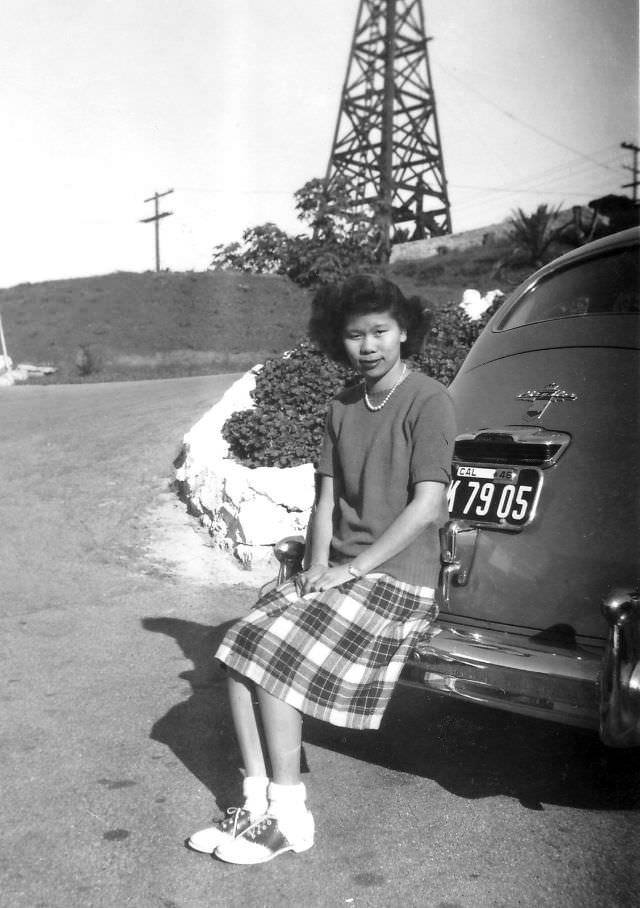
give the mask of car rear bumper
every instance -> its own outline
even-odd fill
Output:
[[[603,647],[583,648],[579,646],[566,648],[539,643],[524,634],[475,628],[438,620],[430,636],[419,643],[404,669],[401,683],[480,704],[539,718],[598,730],[600,709],[599,681],[602,667]]]

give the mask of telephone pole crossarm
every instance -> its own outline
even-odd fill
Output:
[[[170,210],[169,212],[161,212],[157,215],[152,216],[148,218],[140,219],[139,223],[146,223],[153,222],[162,218],[169,216],[173,214]]]
[[[633,175],[633,181],[627,184],[623,184],[621,188],[633,188],[633,201],[636,205],[638,201],[638,186],[640,185],[639,172],[638,157],[640,153],[640,147],[634,143],[628,142],[622,142],[620,146],[624,149],[629,150],[633,153],[633,166],[625,166],[625,169],[630,170]]]

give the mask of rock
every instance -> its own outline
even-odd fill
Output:
[[[18,363],[17,369],[27,374],[27,378],[31,375],[37,376],[41,376],[53,374],[57,371],[56,367],[51,365],[35,365],[24,363]]]
[[[466,289],[463,294],[463,297],[460,305],[471,321],[475,321],[479,320],[483,313],[492,306],[496,298],[503,295],[501,290],[493,290],[482,296],[478,290],[472,289]]]
[[[244,375],[230,387],[220,401],[200,419],[184,437],[183,461],[176,471],[176,478],[194,513],[198,515],[218,548],[232,551],[248,570],[258,564],[263,565],[271,555],[273,546],[281,537],[305,534],[315,494],[314,470],[311,464],[282,469],[265,467],[250,469],[230,458],[228,445],[222,436],[222,427],[232,413],[253,407],[252,393],[258,366]]]
[[[247,479],[250,489],[257,495],[262,495],[274,503],[290,511],[307,511],[312,507],[314,498],[314,471],[311,463],[284,469],[266,467],[249,470]]]
[[[52,366],[35,366],[28,364],[20,363],[15,367],[11,357],[0,354],[0,385],[9,386],[19,381],[27,381],[30,377],[51,374],[57,370]]]
[[[305,531],[308,520],[308,515],[301,511],[293,513],[264,497],[258,497],[243,501],[237,512],[237,531],[240,537],[240,541],[246,544],[256,546],[272,545],[285,536],[298,534]]]

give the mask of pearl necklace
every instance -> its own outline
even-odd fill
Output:
[[[406,364],[403,364],[403,370],[401,375],[397,382],[394,384],[380,404],[376,405],[372,404],[367,393],[366,382],[363,383],[364,387],[364,399],[367,409],[372,412],[377,412],[383,409],[383,408],[399,385],[404,381],[407,373],[407,368]]]

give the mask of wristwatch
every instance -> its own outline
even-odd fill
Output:
[[[358,570],[353,563],[347,564],[347,569],[348,573],[352,575],[354,578],[358,579],[362,577],[362,572]]]

